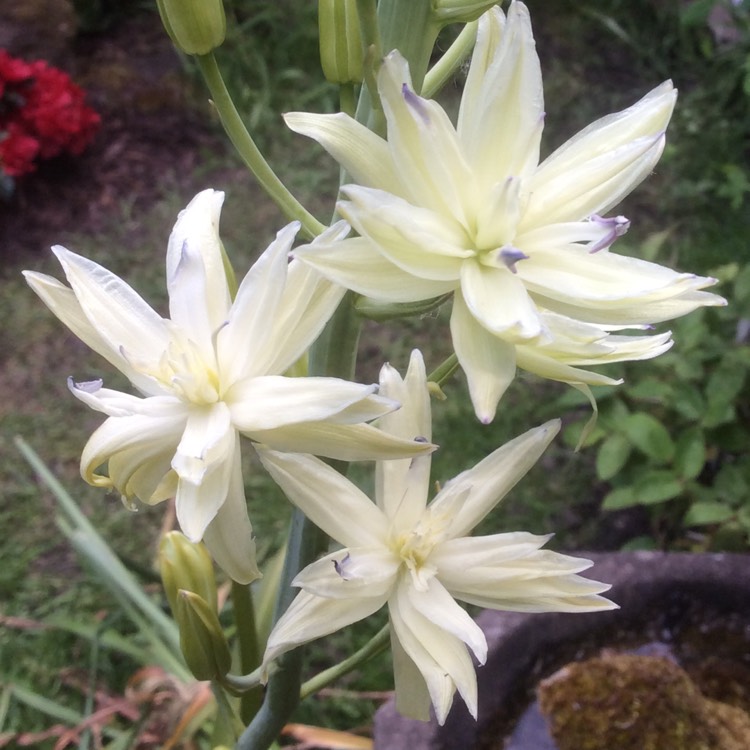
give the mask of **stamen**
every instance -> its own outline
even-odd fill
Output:
[[[350,553],[347,552],[341,561],[333,560],[334,567],[338,575],[345,581],[351,580],[352,576],[351,573],[346,569],[350,568],[350,559],[351,561]]]
[[[67,381],[68,387],[71,390],[75,389],[91,394],[95,393],[103,387],[103,379],[98,379],[90,381],[84,381],[78,382],[74,381],[72,377],[69,377]]]
[[[498,257],[513,274],[517,273],[515,266],[516,263],[529,257],[519,249],[512,246],[504,246],[498,250]]]
[[[424,105],[423,100],[410,89],[405,82],[402,86],[402,94],[407,105],[409,106],[418,114],[425,124],[429,124],[430,120],[429,113]]]
[[[593,254],[603,249],[607,248],[619,237],[624,235],[629,230],[630,222],[625,216],[619,216],[608,218],[593,214],[589,220],[608,230],[607,234],[603,238],[589,246],[589,253]]]

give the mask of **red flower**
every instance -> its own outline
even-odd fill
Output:
[[[65,151],[73,155],[79,155],[91,141],[100,124],[100,116],[85,104],[85,92],[72,81],[68,75],[41,60],[28,63],[10,56],[5,50],[0,50],[0,169],[12,178],[35,170],[34,160],[50,158]]]
[[[71,81],[68,75],[42,61],[37,61],[31,64],[34,83],[27,93],[25,106],[21,109],[19,114],[29,131],[39,138],[41,145],[40,158],[49,158],[65,151],[78,156],[92,139],[100,123],[100,116],[84,103],[85,95],[82,89]]]
[[[4,50],[0,48],[0,99],[4,95],[5,87],[7,83],[15,84],[26,80],[30,78],[32,74],[31,66],[27,63],[17,58],[13,58]]]
[[[40,150],[40,144],[36,139],[30,136],[16,123],[9,123],[4,135],[0,135],[0,170],[11,177],[18,177],[36,170],[35,160]]]

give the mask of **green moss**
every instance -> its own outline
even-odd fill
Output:
[[[567,666],[539,685],[539,701],[559,750],[663,750],[745,750],[750,746],[750,717],[741,709],[705,698],[686,672],[668,658],[606,653],[601,656]]]

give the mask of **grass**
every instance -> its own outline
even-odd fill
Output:
[[[3,615],[40,621],[54,613],[96,620],[116,607],[81,567],[55,527],[53,501],[20,460],[10,440],[17,433],[31,443],[71,491],[119,555],[149,576],[163,508],[145,508],[137,514],[126,513],[117,499],[86,487],[76,474],[81,447],[101,419],[68,394],[64,377],[104,377],[110,387],[125,387],[121,379],[59,326],[18,277],[17,268],[7,267],[2,278],[0,349],[4,354],[2,389],[8,396],[2,408],[3,431],[0,435],[0,528],[5,529],[0,570],[0,600],[4,601]],[[728,150],[744,132],[742,122],[706,105],[712,80],[695,79],[699,65],[690,63],[672,130],[667,151],[656,172],[622,209],[635,221],[628,239],[634,250],[656,229],[674,227],[667,253],[679,266],[698,272],[747,255],[748,216],[740,187],[738,206],[721,191],[727,164],[745,166],[741,152]],[[545,69],[548,122],[545,148],[549,150],[596,117],[629,104],[658,82],[665,71],[651,59],[662,52],[663,40],[651,39],[647,50],[634,50],[625,37],[607,33],[603,18],[614,18],[620,26],[630,19],[620,2],[598,3],[595,20],[585,5],[560,2],[560,13],[547,14],[543,2],[530,2]],[[573,455],[565,445],[556,444],[486,523],[485,529],[523,529],[539,533],[558,530],[555,546],[570,550],[590,543],[599,529],[597,483],[591,455]],[[306,31],[300,39],[299,57],[286,57],[261,71],[259,89],[244,98],[249,118],[267,136],[272,163],[321,217],[327,216],[335,189],[338,169],[314,145],[286,136],[276,141],[268,124],[293,96],[295,108],[330,109],[330,90],[309,80],[312,51]],[[445,481],[517,434],[558,414],[561,388],[523,377],[509,390],[494,424],[480,428],[468,407],[463,379],[458,375],[446,388],[448,401],[435,404],[435,439],[442,447],[434,462],[435,479]],[[167,235],[176,215],[191,196],[168,190],[149,210],[137,216],[124,204],[117,219],[97,236],[70,235],[65,244],[122,275],[159,309],[164,309],[163,256]],[[56,631],[6,627],[0,629],[0,671],[3,681],[20,679],[52,698],[61,697],[80,708],[82,695],[66,686],[60,676],[70,664],[85,669],[89,655],[84,642]],[[228,189],[222,224],[226,247],[240,273],[269,241],[284,220],[229,158],[215,155],[197,181]],[[385,358],[404,371],[411,347],[420,346],[433,367],[448,351],[446,309],[427,318],[390,327],[366,324],[358,377],[371,382]],[[274,549],[284,539],[289,506],[255,464],[247,479],[252,514],[262,548]],[[335,693],[302,706],[296,719],[341,727],[365,724],[372,708],[369,700],[355,701]],[[310,654],[311,670],[360,644],[378,628],[374,620],[322,642]],[[387,656],[366,665],[356,679],[342,684],[357,690],[387,690],[391,682]],[[288,19],[268,9],[264,17],[251,18],[238,6],[239,18],[253,34],[281,36]],[[48,725],[35,712],[15,704],[0,731]],[[103,667],[102,680],[120,690],[135,665],[112,656]],[[259,59],[257,50],[229,73],[230,81],[251,80]],[[58,275],[53,260],[46,258],[34,263],[35,269]],[[272,54],[288,55],[293,45],[277,45]],[[272,97],[285,73],[282,102]],[[367,472],[358,466],[354,475],[367,485]],[[702,170],[708,177],[705,183],[695,183]]]

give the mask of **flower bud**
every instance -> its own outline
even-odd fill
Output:
[[[222,0],[157,0],[157,5],[162,22],[173,43],[186,54],[205,55],[223,43],[226,33],[226,19]]]
[[[356,0],[319,0],[318,11],[320,56],[323,73],[328,81],[336,84],[361,83],[363,79],[363,52]]]
[[[440,23],[445,25],[453,23],[468,23],[477,19],[485,12],[497,4],[497,0],[431,0],[432,6],[432,12],[434,19]]]
[[[159,552],[159,564],[161,577],[172,612],[176,617],[178,592],[182,590],[194,593],[207,603],[216,614],[218,612],[217,591],[212,561],[205,545],[201,543],[193,543],[177,530],[164,535],[160,543]]]
[[[231,653],[216,613],[200,596],[192,592],[180,590],[177,595],[175,612],[180,634],[180,646],[187,665],[195,677],[200,680],[216,679],[225,676],[231,667]]]

